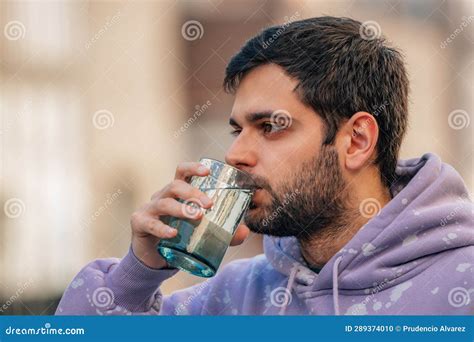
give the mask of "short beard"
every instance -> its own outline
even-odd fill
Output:
[[[294,236],[303,241],[309,240],[317,234],[336,235],[353,220],[354,216],[350,207],[350,196],[340,168],[337,151],[333,145],[323,145],[320,154],[309,161],[303,163],[295,173],[292,179],[275,190],[270,187],[268,183],[260,178],[256,179],[256,183],[268,192],[272,197],[272,203],[266,207],[261,207],[256,210],[263,210],[264,214],[257,216],[248,212],[244,219],[245,223],[253,232],[281,237]]]

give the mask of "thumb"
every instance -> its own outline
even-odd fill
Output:
[[[235,233],[231,241],[230,245],[233,246],[239,245],[243,243],[248,236],[250,232],[250,230],[246,225],[242,224],[240,224],[237,228]]]

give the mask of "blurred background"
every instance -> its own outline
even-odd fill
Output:
[[[172,180],[177,162],[208,156],[222,160],[231,140],[227,123],[233,97],[224,93],[221,87],[226,64],[242,43],[266,26],[322,15],[349,16],[377,27],[396,46],[404,51],[411,81],[410,129],[403,146],[402,158],[415,157],[429,151],[436,153],[458,170],[473,191],[473,56],[474,22],[473,1],[413,0],[354,1],[248,0],[167,1],[121,1],[0,1],[0,91],[1,135],[0,180],[0,314],[52,314],[66,286],[85,264],[96,258],[121,257],[127,252],[130,241],[129,218],[134,209],[148,201],[151,195]],[[241,246],[228,249],[225,262],[262,253],[261,236],[253,235]],[[203,280],[181,272],[162,286],[165,294]]]

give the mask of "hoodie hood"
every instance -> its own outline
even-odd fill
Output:
[[[376,288],[388,289],[399,285],[398,294],[412,284],[408,280],[422,272],[439,259],[444,252],[474,244],[473,225],[473,207],[466,188],[460,175],[450,165],[443,163],[435,154],[426,154],[420,158],[399,161],[396,171],[399,180],[391,187],[392,200],[388,203],[358,231],[348,243],[326,263],[318,275],[310,270],[302,257],[298,241],[293,237],[280,238],[268,236],[264,236],[264,252],[272,267],[289,278],[287,286],[288,291],[295,290],[298,296],[305,296],[332,291],[335,314],[339,314],[339,291],[349,292],[351,295],[372,293]],[[378,211],[376,199],[367,199],[367,205],[374,206]],[[283,306],[281,313],[286,312]]]

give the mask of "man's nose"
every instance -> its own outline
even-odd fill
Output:
[[[252,168],[254,168],[256,164],[257,160],[257,154],[256,156],[255,146],[247,142],[242,139],[244,137],[239,136],[233,143],[228,150],[225,156],[225,160],[227,164],[231,165],[241,170],[251,173]]]

